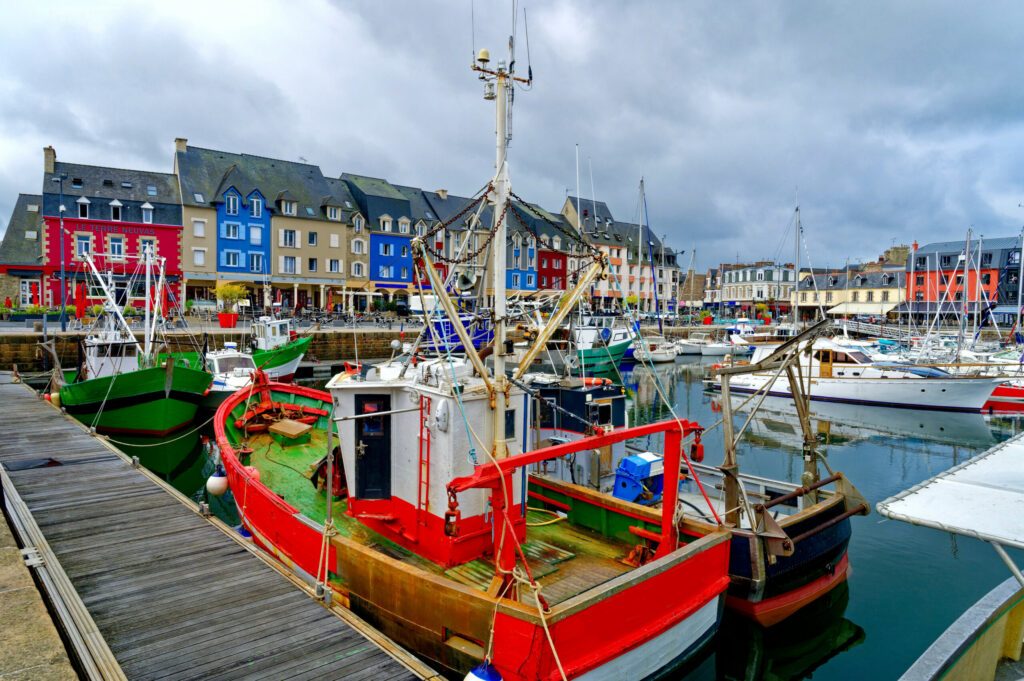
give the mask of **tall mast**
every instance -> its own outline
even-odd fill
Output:
[[[640,206],[638,232],[637,265],[638,266],[637,283],[637,306],[638,318],[642,303],[643,267],[644,222],[645,189],[644,184],[644,178],[642,177],[640,183]]]
[[[799,321],[799,288],[801,233],[802,228],[800,218],[800,209],[798,201],[795,210],[795,249],[794,272],[794,302],[792,307],[793,311],[793,322],[795,326]],[[814,277],[813,270],[810,275]]]
[[[1016,329],[1015,334],[1020,336],[1021,332],[1022,295],[1024,295],[1024,227],[1022,227],[1020,241],[1018,282],[1017,311]]]
[[[148,364],[152,347],[152,337],[150,327],[151,301],[152,289],[151,291],[152,277],[151,269],[152,253],[150,248],[147,244],[144,248],[145,286],[144,329],[144,355],[146,363]]]

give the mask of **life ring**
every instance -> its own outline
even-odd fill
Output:
[[[586,377],[582,379],[584,386],[600,386],[611,385],[612,383],[611,379],[607,378],[599,377]]]

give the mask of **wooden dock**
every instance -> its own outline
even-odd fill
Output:
[[[39,553],[35,571],[84,678],[171,679],[409,679],[438,678],[433,671],[350,613],[342,616],[318,602],[219,522],[203,517],[191,503],[41,399],[25,385],[11,383],[9,373],[0,377],[0,457],[4,510],[23,545]]]

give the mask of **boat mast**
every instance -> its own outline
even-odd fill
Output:
[[[1019,259],[1018,284],[1017,311],[1016,329],[1015,334],[1020,336],[1021,332],[1021,323],[1022,303],[1021,298],[1024,293],[1024,227],[1022,227],[1020,240]]]
[[[146,364],[148,365],[151,351],[152,351],[152,339],[150,327],[151,301],[152,290],[151,289],[151,271],[152,253],[150,248],[147,244],[144,248],[145,292],[144,298],[145,302],[144,309],[144,350],[143,352]]]
[[[795,249],[794,272],[794,300],[792,308],[793,312],[793,320],[794,328],[799,322],[799,288],[801,232],[800,209],[798,201],[795,210]],[[811,278],[814,276],[812,271]]]

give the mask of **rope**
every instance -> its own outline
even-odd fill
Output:
[[[125,442],[114,439],[108,436],[104,436],[108,442],[120,445],[125,445],[134,448],[144,448],[161,446],[175,442],[184,438],[204,428],[214,420],[215,414],[200,425],[190,430],[185,432],[170,440],[162,440],[156,443],[138,444]]]

